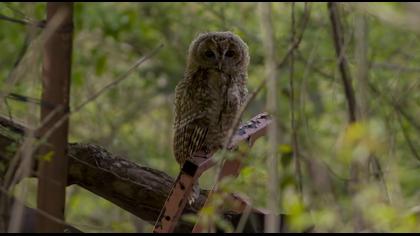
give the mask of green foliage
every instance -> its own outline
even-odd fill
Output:
[[[53,157],[54,159],[54,153],[55,152],[52,151],[48,152],[44,155],[40,157],[40,160],[46,161],[48,162],[52,160]]]
[[[409,18],[416,10],[399,3],[342,4],[345,47],[353,80],[357,79],[354,34],[355,18],[365,15],[368,20],[369,93],[367,103],[369,107],[369,120],[348,125],[347,105],[337,65],[326,3],[311,3],[311,16],[295,56],[294,75],[299,150],[293,150],[290,123],[290,110],[289,65],[279,68],[278,87],[278,114],[280,137],[278,148],[281,196],[277,211],[291,215],[290,224],[292,229],[298,231],[314,224],[316,232],[420,232],[419,206],[420,190],[419,159],[415,158],[419,151],[419,114],[420,100],[418,75],[420,62],[417,30],[412,26],[413,18]],[[175,177],[180,168],[172,156],[172,130],[174,87],[183,76],[188,45],[197,34],[204,31],[229,30],[240,35],[249,46],[251,58],[248,82],[250,91],[254,91],[265,76],[260,24],[255,3],[75,3],[71,107],[75,107],[126,71],[134,62],[161,43],[166,47],[116,87],[111,89],[70,118],[70,142],[85,142],[99,144],[140,164],[164,171]],[[131,215],[103,199],[78,187],[69,187],[66,213],[67,221],[86,232],[135,232]],[[244,167],[237,179],[226,179],[221,185],[223,191],[207,209],[203,209],[205,220],[210,220],[231,231],[235,230],[215,213],[228,192],[235,192],[248,196],[255,207],[266,207],[268,179],[266,161],[268,145],[265,139],[260,138],[244,159]],[[11,82],[7,79],[29,34],[24,26],[0,20],[0,43],[2,50],[0,61],[0,92]],[[290,3],[273,3],[273,19],[277,59],[282,60],[289,46],[291,31]],[[350,191],[352,162],[364,163],[374,154],[380,161],[385,179],[386,189],[381,181],[363,182]],[[33,97],[40,97],[41,66],[34,68],[16,81],[11,91]],[[45,19],[45,3],[26,4],[22,3],[1,3],[0,14],[22,19],[16,8],[27,16],[33,10],[32,19]],[[10,111],[15,119],[24,120],[39,113],[39,108],[28,110],[29,104],[8,100]],[[251,104],[243,117],[244,121],[265,110],[266,92],[264,88]],[[294,153],[299,155],[302,167],[303,196],[297,189]],[[216,171],[209,171],[200,180],[205,188],[211,188]],[[296,3],[297,32],[299,33],[305,3]],[[34,183],[24,183],[30,186],[27,202],[34,203],[36,191]],[[8,107],[1,101],[0,114],[8,115]],[[407,137],[414,146],[409,148]],[[226,153],[227,157],[234,158],[232,154]],[[369,173],[369,165],[363,171]]]

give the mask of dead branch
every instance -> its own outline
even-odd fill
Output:
[[[69,160],[68,181],[69,185],[76,184],[109,201],[147,222],[151,223],[155,222],[174,182],[172,177],[161,171],[139,165],[120,156],[114,155],[101,146],[90,144],[73,143],[68,145],[68,156]],[[25,130],[24,126],[0,116],[0,163],[6,167],[14,153],[9,147],[12,145],[18,146]],[[262,232],[264,224],[264,216],[257,213],[251,213],[244,227],[244,232]],[[192,206],[187,206],[182,214],[193,213],[197,213],[203,205],[206,199],[208,190],[201,190],[201,194]],[[174,232],[191,232],[193,224],[180,220]],[[233,214],[227,210],[223,216],[235,226],[238,224],[241,218],[241,214]],[[281,231],[286,230],[284,223],[284,216],[280,216]],[[0,181],[3,181],[3,175],[0,175]]]
[[[69,171],[68,169],[68,185],[76,184],[108,200],[146,221],[153,223],[157,218],[163,204],[172,186],[174,179],[163,172],[150,168],[141,166],[121,157],[115,156],[102,147],[94,144],[75,144],[68,144]],[[0,163],[7,167],[9,162],[15,153],[7,148],[11,145],[18,145],[24,133],[25,129],[23,125],[8,120],[0,116]],[[184,213],[194,213],[201,208],[206,198],[207,191],[202,190],[199,198],[192,207],[188,206]],[[194,226],[181,221],[177,229],[178,231],[187,232]],[[4,176],[0,176],[2,182]]]

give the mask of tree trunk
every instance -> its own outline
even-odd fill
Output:
[[[271,7],[271,3],[259,3],[260,15],[260,22],[263,35],[263,43],[265,50],[265,65],[267,80],[267,112],[272,115],[272,122],[271,127],[268,132],[268,139],[269,145],[267,162],[268,176],[267,190],[268,188],[267,201],[267,208],[272,210],[271,214],[267,214],[266,224],[264,232],[271,233],[278,232],[279,227],[276,213],[278,210],[280,200],[279,181],[278,166],[277,162],[278,158],[277,154],[278,152],[278,128],[277,97],[277,65],[275,56],[276,54],[275,41],[271,16],[272,9]]]
[[[73,3],[47,3],[47,28],[56,26],[51,36],[45,40],[44,52],[43,79],[43,87],[42,100],[55,105],[54,109],[43,106],[41,108],[41,122],[45,124],[41,132],[53,128],[55,123],[57,122],[68,112],[71,68],[72,37],[73,25]],[[38,186],[37,206],[39,210],[43,211],[51,215],[60,220],[64,221],[65,201],[67,179],[68,161],[66,153],[68,130],[68,120],[64,120],[46,139],[47,144],[42,146],[41,157],[39,161]],[[37,224],[37,232],[63,232],[64,225],[41,215],[40,214]],[[52,158],[43,158],[48,156],[52,156]]]

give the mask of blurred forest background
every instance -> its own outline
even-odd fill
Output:
[[[277,211],[292,215],[290,225],[296,232],[314,224],[316,232],[420,232],[420,95],[419,91],[420,55],[419,35],[420,5],[413,3],[339,3],[344,47],[357,104],[365,109],[363,119],[349,125],[347,103],[337,59],[327,3],[270,3],[276,68],[278,137],[277,144],[279,201]],[[70,106],[74,107],[126,71],[137,60],[161,44],[165,46],[125,80],[96,99],[70,118],[69,142],[95,143],[138,164],[163,171],[175,178],[180,168],[172,156],[172,132],[174,87],[183,77],[189,43],[201,32],[229,30],[239,35],[249,46],[251,58],[248,82],[249,91],[254,91],[266,77],[265,24],[257,3],[74,3],[74,32]],[[0,89],[13,84],[9,91],[38,99],[41,94],[41,60],[24,61],[21,57],[41,50],[32,41],[41,31],[31,32],[22,25],[0,19]],[[67,187],[66,221],[85,232],[151,232],[152,226],[100,197],[77,186]],[[224,190],[246,194],[256,207],[267,207],[267,138],[262,138],[256,142],[245,161],[245,165],[238,178],[227,181]],[[45,18],[45,3],[0,3],[0,15],[37,22]],[[0,114],[24,122],[30,120],[39,122],[40,107],[30,108],[30,104],[10,99],[1,100]],[[19,183],[14,190],[15,196],[36,208],[36,179],[29,178]],[[245,111],[243,121],[259,113],[266,111],[267,90],[265,86]],[[212,188],[214,171],[210,171],[200,178],[201,188]],[[355,162],[360,164],[363,180],[349,190],[355,177],[352,170]],[[24,63],[22,72],[11,82],[11,72],[15,65]],[[286,57],[292,44],[293,34],[295,39],[301,38],[291,56]],[[376,164],[371,163],[372,154],[380,162],[381,175]],[[296,156],[300,163],[300,174],[295,170]],[[21,191],[25,186],[27,194]]]

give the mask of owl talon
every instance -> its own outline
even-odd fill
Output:
[[[188,203],[191,207],[195,201],[195,199],[191,197],[191,198],[188,199]]]
[[[198,183],[195,183],[193,186],[192,192],[191,193],[188,197],[188,203],[191,207],[192,205],[198,198],[200,194],[200,191]]]

